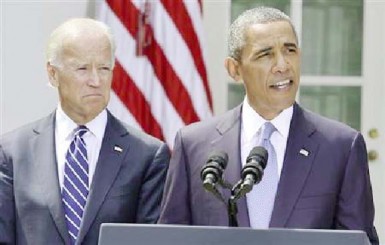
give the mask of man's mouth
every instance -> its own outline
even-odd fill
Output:
[[[283,89],[289,87],[293,82],[293,80],[291,80],[287,79],[289,80],[284,80],[271,85],[270,86],[271,88],[278,89]]]
[[[94,93],[92,94],[88,94],[84,96],[84,98],[95,97],[100,97],[103,95],[98,93]]]

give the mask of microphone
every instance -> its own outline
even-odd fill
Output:
[[[260,146],[255,146],[250,152],[247,158],[246,163],[242,170],[241,174],[242,178],[242,183],[238,194],[238,198],[244,195],[252,190],[254,184],[258,184],[262,179],[264,170],[267,164],[268,158],[268,153],[265,148]]]
[[[220,194],[216,188],[216,185],[219,181],[221,184],[222,180],[222,176],[223,172],[227,165],[228,160],[228,156],[225,152],[221,151],[212,151],[209,155],[208,159],[206,163],[202,168],[201,173],[201,178],[203,182],[203,186],[207,191],[211,192],[218,197]]]

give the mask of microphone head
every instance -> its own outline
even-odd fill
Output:
[[[216,186],[218,183],[222,185],[223,180],[222,177],[223,172],[227,165],[228,160],[228,156],[224,151],[219,151],[213,150],[209,155],[207,160],[205,164],[201,170],[201,178],[203,182],[203,188],[207,191],[212,193],[216,197],[224,202],[225,202],[220,192],[218,191]]]
[[[228,161],[228,157],[227,153],[217,150],[213,150],[209,155],[208,159],[206,163],[215,162],[219,164],[222,169],[225,169],[227,166]]]
[[[250,162],[253,158],[254,159],[261,165],[264,170],[267,164],[268,158],[268,153],[266,149],[264,147],[260,146],[255,146],[250,152],[248,157],[247,158],[246,163]]]

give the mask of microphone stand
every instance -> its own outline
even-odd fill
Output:
[[[231,189],[231,195],[228,201],[228,210],[229,226],[232,227],[238,227],[237,212],[238,214],[237,202],[243,195],[242,196],[241,188],[242,180],[239,180]]]
[[[228,212],[229,226],[232,227],[238,227],[237,213],[238,211],[236,199],[234,197],[232,193],[232,195],[228,201]]]
[[[225,167],[227,163],[228,158],[227,154],[223,153],[225,157],[226,164],[222,164],[219,170],[214,163],[211,167],[214,168],[209,170],[213,172],[211,177],[215,177],[206,182],[206,178],[201,177],[204,181],[203,186],[205,190],[212,193],[217,198],[223,202],[227,207],[229,227],[238,227],[237,212],[238,214],[237,202],[241,197],[245,197],[247,193],[251,191],[254,185],[259,183],[263,175],[264,167],[265,169],[268,159],[268,153],[266,149],[260,146],[257,146],[252,149],[249,155],[246,160],[246,165],[242,169],[241,176],[242,174],[242,179],[237,182],[234,186],[225,180],[222,175]],[[216,187],[217,182],[222,188],[230,190],[231,195],[227,202],[222,194]],[[210,173],[207,169],[203,168],[201,174]],[[210,162],[209,160],[206,167],[209,166]],[[210,159],[215,159],[214,157],[210,157]]]
[[[216,191],[211,191],[214,195],[214,196],[220,200],[226,205],[227,205],[227,209],[229,224],[230,227],[238,227],[237,212],[238,214],[237,201],[239,199],[239,195],[235,195],[239,192],[239,188],[242,182],[241,180],[234,186],[233,186],[229,183],[223,179],[219,179],[219,185],[224,188],[227,189],[231,190],[231,196],[226,203],[225,199],[215,187],[211,189]]]
[[[228,215],[229,227],[238,227],[237,212],[238,214],[237,202],[241,197],[245,196],[246,193],[242,190],[241,185],[242,187],[242,180],[240,180],[233,186],[229,183],[226,181],[220,178],[219,182],[220,186],[231,191],[231,195],[226,204],[225,198],[221,195],[221,194],[216,188],[214,185],[210,192],[217,198],[222,201],[226,206],[227,204],[227,211]]]

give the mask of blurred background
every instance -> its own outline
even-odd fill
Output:
[[[161,1],[165,12],[169,13],[171,24],[174,20],[171,30],[179,30],[182,34],[187,22],[177,23],[181,2],[159,0],[159,1],[134,1],[131,7],[138,9],[138,18],[143,18],[144,33],[146,33],[146,23],[154,28],[154,39],[164,51],[166,58],[175,71],[175,80],[181,80],[178,86],[187,88],[180,93],[191,96],[191,103],[196,112],[195,115],[185,111],[184,99],[167,92],[167,88],[174,87],[174,84],[161,83],[163,87],[160,94],[154,93],[159,85],[143,88],[139,83],[133,83],[138,90],[146,89],[153,92],[143,92],[143,96],[122,104],[122,87],[114,88],[116,96],[112,96],[115,104],[109,106],[128,108],[130,106],[138,107],[136,102],[142,98],[143,105],[150,112],[154,111],[152,121],[158,125],[141,126],[148,122],[148,115],[142,115],[139,111],[114,112],[121,115],[126,122],[158,136],[172,146],[172,140],[178,128],[193,121],[204,119],[212,115],[218,115],[237,105],[243,100],[244,92],[242,85],[232,82],[222,64],[227,54],[227,30],[231,22],[244,10],[260,5],[272,6],[281,9],[292,18],[300,40],[300,46],[302,50],[302,83],[296,100],[304,107],[331,118],[347,123],[350,126],[362,132],[367,143],[369,163],[376,208],[376,223],[382,245],[385,244],[385,110],[380,108],[385,105],[385,0],[197,0],[201,12],[197,14],[191,3],[184,9],[190,17],[195,13],[197,19],[191,18],[197,38],[187,41],[181,47],[188,47],[192,55],[185,55],[190,57],[191,67],[198,67],[200,86],[190,86],[184,82],[183,76],[195,82],[194,77],[182,67],[188,63],[174,59],[184,57],[184,53],[178,49],[166,51],[172,31],[165,35],[162,29],[167,23],[156,19],[161,13],[155,3],[151,10],[151,4]],[[46,115],[54,110],[57,104],[57,91],[49,86],[45,68],[45,45],[51,32],[59,24],[70,17],[94,17],[116,26],[114,23],[117,21],[107,13],[111,9],[103,9],[104,1],[39,0],[0,1],[0,44],[1,60],[0,73],[0,135]],[[122,69],[130,73],[132,80],[151,79],[146,75],[148,70],[135,71],[137,65],[144,61],[138,59],[137,63],[125,63],[122,59]],[[165,93],[170,99],[172,105],[159,106],[154,97],[164,98]],[[124,56],[125,49],[118,47],[117,58]],[[156,68],[150,67],[154,77],[159,77]],[[144,54],[151,65],[157,62]],[[163,43],[156,36],[167,36]],[[124,39],[119,33],[114,33],[117,39]],[[194,44],[199,46],[199,55],[196,52]],[[137,73],[142,72],[143,76],[138,78]],[[159,73],[164,66],[158,67]],[[183,40],[188,40],[181,34]]]

